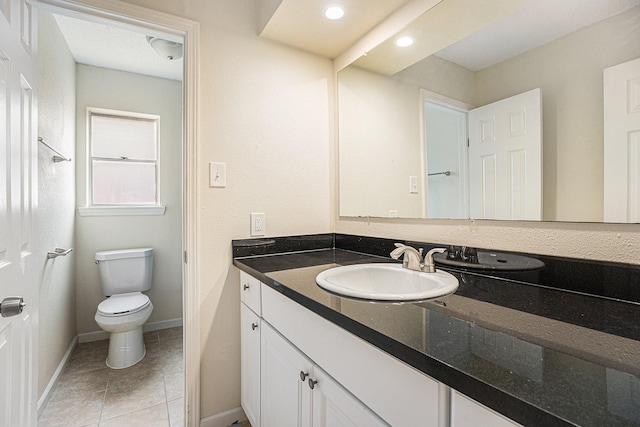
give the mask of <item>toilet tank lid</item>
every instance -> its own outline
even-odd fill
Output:
[[[95,261],[104,261],[109,260],[131,258],[144,257],[153,256],[153,248],[135,248],[131,249],[113,250],[96,252],[95,257]]]

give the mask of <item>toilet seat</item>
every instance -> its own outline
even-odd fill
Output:
[[[101,302],[98,306],[98,314],[108,317],[114,317],[132,314],[143,310],[150,305],[150,300],[148,296],[139,292],[133,292],[122,294],[114,295]]]

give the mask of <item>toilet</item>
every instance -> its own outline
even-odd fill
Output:
[[[142,293],[150,289],[152,284],[153,254],[153,248],[139,248],[96,252],[94,262],[98,265],[103,293],[108,297],[98,305],[95,319],[99,327],[105,331],[110,332],[109,347],[106,365],[113,369],[123,369],[134,365],[143,359],[146,353],[142,332],[142,326],[149,318],[153,310],[153,306],[148,296]]]

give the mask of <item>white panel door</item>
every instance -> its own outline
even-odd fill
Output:
[[[604,222],[636,223],[640,222],[640,58],[604,70]]]
[[[37,65],[35,57],[36,25],[35,8],[30,0],[13,0],[0,3],[0,302],[8,297],[22,297],[27,306],[21,313],[11,317],[0,317],[0,427],[32,426],[36,425],[36,360],[37,268],[34,242],[37,204],[37,170],[36,99]]]
[[[472,219],[542,220],[542,113],[540,88],[530,91],[477,108],[469,112],[469,163],[470,215]]]
[[[298,427],[311,426],[311,389],[308,384],[314,365],[291,344],[266,323],[263,320],[261,335],[261,427],[281,427],[285,426]]]

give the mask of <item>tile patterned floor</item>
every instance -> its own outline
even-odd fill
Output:
[[[112,427],[117,426],[172,427],[183,426],[183,368],[182,327],[146,333],[144,337],[147,353],[144,359],[132,367],[120,370],[113,370],[107,367],[105,363],[108,347],[108,340],[79,344],[75,350],[38,422],[39,427],[67,426]]]

